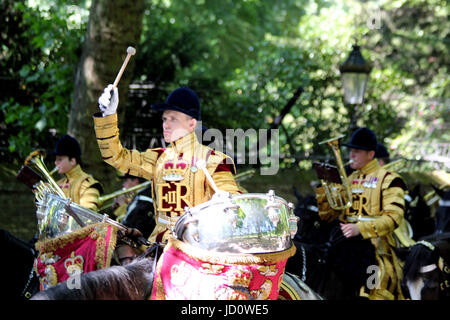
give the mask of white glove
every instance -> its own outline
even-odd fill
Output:
[[[99,108],[103,116],[104,117],[116,113],[119,101],[119,96],[117,87],[115,87],[111,84],[104,89],[104,90],[102,94],[98,100],[99,106]]]

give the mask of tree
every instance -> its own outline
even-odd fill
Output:
[[[91,172],[95,167],[95,177],[103,182],[106,191],[111,191],[112,186],[108,185],[107,181],[113,181],[115,171],[102,160],[95,137],[92,117],[94,113],[98,112],[98,105],[97,100],[105,86],[113,82],[122,64],[128,46],[136,47],[139,43],[142,29],[142,20],[144,9],[144,0],[133,1],[121,0],[110,1],[106,0],[93,0],[90,11],[86,35],[82,53],[76,73],[73,99],[70,110],[68,133],[76,137],[82,146],[82,156],[87,172]],[[132,58],[119,84],[119,95],[122,107],[126,105],[126,94],[131,78],[133,68],[135,63]],[[118,109],[120,123],[123,119],[123,107]]]

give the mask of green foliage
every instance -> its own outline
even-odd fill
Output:
[[[368,44],[374,48],[373,55],[378,61],[380,69],[372,79],[376,84],[378,90],[372,93],[375,99],[371,99],[393,111],[392,120],[385,124],[392,123],[392,128],[384,127],[381,134],[391,146],[394,155],[401,156],[411,159],[429,159],[432,155],[442,154],[438,149],[441,145],[450,141],[449,129],[450,117],[450,86],[448,72],[448,67],[450,63],[449,53],[450,35],[449,7],[446,1],[430,0],[426,1],[397,1],[393,3],[386,1],[381,5],[384,12],[383,26],[380,36],[370,35]]]
[[[443,0],[345,1],[284,0],[280,1],[251,0],[243,1],[221,0],[148,0],[140,46],[137,51],[134,80],[153,83],[154,87],[144,98],[149,104],[163,100],[172,89],[187,84],[198,92],[202,102],[203,123],[212,128],[269,128],[298,87],[302,86],[304,91],[280,126],[280,152],[285,155],[283,166],[290,166],[297,159],[329,155],[327,148],[317,142],[340,134],[347,134],[353,108],[343,104],[339,66],[346,58],[355,40],[362,46],[363,56],[373,64],[364,104],[358,107],[358,125],[372,127],[381,141],[391,147],[391,156],[418,157],[415,143],[431,145],[449,140],[449,36],[448,5]],[[10,88],[0,102],[0,129],[8,127],[7,142],[9,149],[24,155],[45,140],[50,127],[64,133],[67,125],[67,113],[73,88],[73,76],[86,26],[89,1],[78,1],[71,5],[64,1],[40,0],[41,6],[30,7],[21,2],[14,5],[9,1],[2,21],[9,17],[6,29],[1,31],[1,77],[9,79]],[[308,170],[309,163],[301,160],[296,164]],[[132,105],[127,112],[136,113]]]
[[[32,8],[21,2],[14,3],[6,1],[6,13],[3,18],[7,20],[14,19],[15,24],[8,23],[5,32],[9,38],[2,37],[2,49],[3,53],[0,63],[2,67],[2,78],[6,80],[10,90],[3,92],[0,110],[4,123],[8,129],[7,135],[2,135],[2,146],[8,146],[10,152],[22,158],[28,154],[32,149],[39,147],[48,147],[48,139],[51,135],[50,131],[64,133],[67,129],[67,113],[69,109],[73,87],[73,77],[78,58],[80,45],[84,31],[84,23],[72,18],[80,11],[64,7]]]
[[[199,93],[203,107],[203,119],[208,125],[220,128],[245,127],[252,123],[254,112],[249,110],[243,114],[236,113],[235,103],[242,105],[243,103],[234,99],[225,82],[235,77],[235,70],[243,66],[246,62],[257,58],[257,48],[267,33],[289,34],[291,28],[285,28],[289,24],[295,27],[295,22],[303,10],[304,1],[215,1],[181,1],[151,1],[145,14],[142,40],[137,55],[137,63],[140,67],[135,70],[135,78],[155,82],[156,88],[148,100],[156,101],[164,99],[168,92],[180,85],[189,85]]]

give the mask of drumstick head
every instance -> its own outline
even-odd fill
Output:
[[[130,47],[127,48],[127,54],[134,55],[135,55],[136,51],[136,50],[135,48],[130,46]]]

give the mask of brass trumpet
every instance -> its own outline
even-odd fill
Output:
[[[352,193],[350,184],[347,177],[340,150],[340,144],[339,140],[345,135],[340,136],[319,142],[320,145],[326,143],[331,149],[335,158],[337,166],[331,166],[326,164],[314,163],[313,165],[324,188],[327,199],[331,207],[335,210],[343,210],[352,206]]]
[[[106,204],[105,205],[106,201],[125,194],[129,194],[131,198],[134,194],[144,189],[151,184],[151,181],[146,181],[142,183],[127,189],[123,188],[121,189],[106,195],[100,196],[98,199],[99,205],[101,205],[100,211],[104,210],[112,206],[113,202]]]

